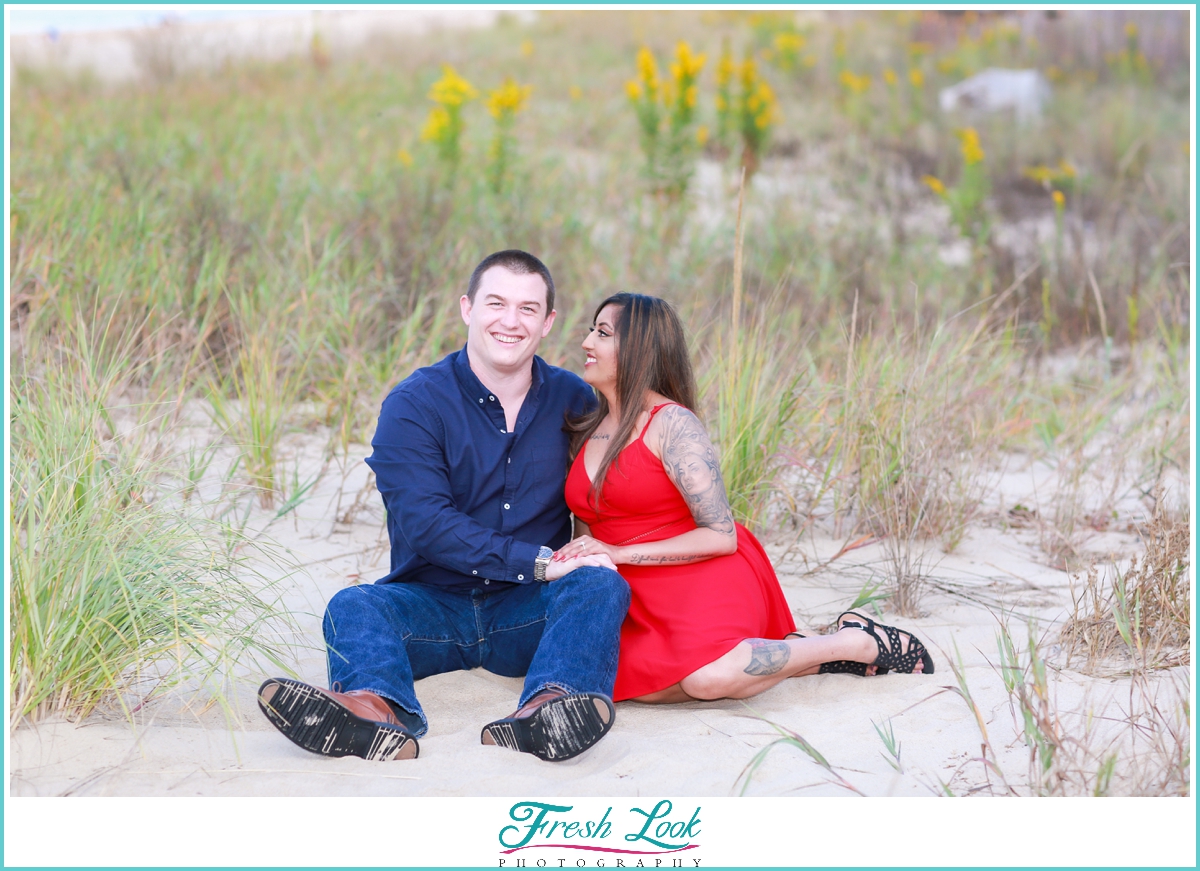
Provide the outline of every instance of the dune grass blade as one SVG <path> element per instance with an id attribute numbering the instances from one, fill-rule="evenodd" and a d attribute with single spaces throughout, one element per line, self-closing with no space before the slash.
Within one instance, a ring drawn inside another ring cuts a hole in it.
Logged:
<path id="1" fill-rule="evenodd" d="M 83 327 L 75 331 L 75 352 L 38 359 L 31 354 L 16 377 L 12 403 L 12 482 L 8 540 L 12 575 L 9 675 L 12 718 L 38 718 L 55 712 L 81 718 L 101 704 L 115 703 L 128 714 L 151 695 L 173 688 L 213 694 L 224 706 L 235 666 L 252 666 L 259 658 L 285 669 L 282 652 L 288 621 L 271 603 L 272 585 L 248 568 L 248 552 L 234 553 L 238 540 L 222 536 L 212 523 L 182 513 L 183 493 L 173 498 L 159 486 L 166 479 L 136 443 L 136 434 L 121 436 L 108 404 L 120 383 L 117 373 L 123 357 L 121 343 L 93 346 Z"/>
<path id="2" fill-rule="evenodd" d="M 781 353 L 776 345 L 780 337 L 768 337 L 766 328 L 760 324 L 742 331 L 741 335 L 718 332 L 714 334 L 714 354 L 701 379 L 701 392 L 713 410 L 708 419 L 721 455 L 722 472 L 735 519 L 750 526 L 758 521 L 776 488 L 777 472 L 784 461 L 781 451 L 789 437 L 789 425 L 797 409 L 799 374 L 788 370 L 789 353 Z"/>
<path id="3" fill-rule="evenodd" d="M 860 795 L 865 795 L 845 779 L 810 742 L 797 732 L 765 718 L 747 704 L 746 706 L 757 718 L 770 726 L 782 736 L 759 750 L 736 779 L 744 782 L 739 794 L 744 796 L 750 785 L 750 780 L 772 750 L 779 745 L 793 746 L 799 749 L 815 763 L 829 774 L 836 785 Z"/>

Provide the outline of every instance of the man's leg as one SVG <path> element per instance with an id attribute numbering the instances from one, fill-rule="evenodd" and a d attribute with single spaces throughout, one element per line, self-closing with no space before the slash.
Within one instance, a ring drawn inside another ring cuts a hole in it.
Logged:
<path id="1" fill-rule="evenodd" d="M 328 655 L 331 692 L 286 679 L 268 680 L 260 690 L 260 705 L 270 721 L 293 742 L 313 752 L 334 756 L 355 755 L 373 759 L 413 757 L 418 750 L 414 738 L 427 732 L 427 724 L 413 690 L 413 680 L 433 674 L 479 665 L 463 659 L 476 653 L 474 625 L 468 598 L 417 584 L 360 585 L 339 591 L 327 605 L 323 626 Z M 406 736 L 406 742 L 394 748 L 400 736 Z"/>
<path id="2" fill-rule="evenodd" d="M 611 727 L 614 711 L 610 700 L 616 673 L 620 628 L 629 604 L 629 586 L 615 571 L 586 566 L 550 583 L 513 588 L 491 597 L 485 605 L 487 634 L 483 652 L 483 666 L 496 673 L 513 676 L 527 675 L 518 710 L 508 718 L 489 724 L 483 731 L 482 742 L 518 749 L 552 761 L 571 758 L 597 742 Z"/>
<path id="3" fill-rule="evenodd" d="M 469 611 L 469 597 L 415 584 L 394 583 L 351 586 L 338 592 L 328 603 L 323 623 L 331 688 L 343 691 L 369 691 L 397 705 L 409 716 L 401 718 L 417 736 L 425 735 L 428 725 L 413 689 L 413 681 L 435 674 L 479 666 L 463 658 L 463 645 L 471 645 L 478 640 L 466 637 L 475 633 L 460 631 L 460 624 L 471 630 L 475 624 Z"/>

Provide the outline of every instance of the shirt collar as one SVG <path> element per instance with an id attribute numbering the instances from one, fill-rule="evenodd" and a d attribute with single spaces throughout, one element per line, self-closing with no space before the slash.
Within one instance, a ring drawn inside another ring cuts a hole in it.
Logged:
<path id="1" fill-rule="evenodd" d="M 454 361 L 454 372 L 462 388 L 473 398 L 489 395 L 489 391 L 478 378 L 470 367 L 467 345 L 464 345 Z M 527 397 L 537 400 L 544 379 L 544 374 L 548 365 L 536 354 L 532 361 L 532 377 L 531 384 Z"/>

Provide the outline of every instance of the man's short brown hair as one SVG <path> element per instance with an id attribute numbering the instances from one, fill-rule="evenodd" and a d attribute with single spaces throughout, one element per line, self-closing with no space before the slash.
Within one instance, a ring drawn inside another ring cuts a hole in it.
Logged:
<path id="1" fill-rule="evenodd" d="M 547 303 L 546 314 L 554 310 L 555 294 L 555 285 L 550 272 L 543 262 L 533 255 L 521 250 L 511 249 L 489 254 L 480 262 L 471 275 L 466 295 L 471 303 L 473 304 L 484 273 L 493 267 L 500 266 L 515 274 L 538 274 L 544 281 L 547 293 Z"/>

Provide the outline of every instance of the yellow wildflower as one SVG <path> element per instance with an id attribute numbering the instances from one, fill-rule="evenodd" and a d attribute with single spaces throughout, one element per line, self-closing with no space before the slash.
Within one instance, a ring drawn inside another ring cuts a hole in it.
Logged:
<path id="1" fill-rule="evenodd" d="M 922 179 L 930 188 L 934 193 L 940 196 L 944 196 L 946 193 L 946 188 L 942 181 L 935 177 L 930 175 L 926 175 Z"/>
<path id="2" fill-rule="evenodd" d="M 800 34 L 788 32 L 784 32 L 775 35 L 773 42 L 776 50 L 781 53 L 793 53 L 797 52 L 803 48 L 806 42 L 805 38 Z"/>
<path id="3" fill-rule="evenodd" d="M 684 94 L 684 100 L 687 107 L 694 108 L 697 102 L 698 88 L 694 85 L 687 88 Z"/>
<path id="4" fill-rule="evenodd" d="M 433 101 L 443 106 L 460 106 L 464 103 L 475 98 L 479 93 L 449 65 L 443 65 L 443 77 L 432 86 L 428 96 Z"/>
<path id="5" fill-rule="evenodd" d="M 706 144 L 709 134 L 707 127 L 702 125 L 697 128 L 696 135 L 696 139 L 699 146 L 702 147 Z"/>
<path id="6" fill-rule="evenodd" d="M 1065 205 L 1065 197 L 1063 193 L 1057 189 L 1052 192 L 1052 197 L 1056 210 L 1061 210 Z"/>
<path id="7" fill-rule="evenodd" d="M 1056 172 L 1051 168 L 1044 165 L 1040 165 L 1032 167 L 1028 167 L 1021 171 L 1023 175 L 1041 184 L 1047 184 L 1056 177 Z"/>
<path id="8" fill-rule="evenodd" d="M 952 57 L 946 57 L 938 60 L 936 65 L 940 73 L 947 74 L 954 72 L 958 66 L 958 60 Z"/>
<path id="9" fill-rule="evenodd" d="M 908 78 L 913 88 L 919 88 L 923 87 L 924 79 L 922 71 L 917 68 L 911 68 L 908 72 Z"/>
<path id="10" fill-rule="evenodd" d="M 965 165 L 970 166 L 981 162 L 985 159 L 985 154 L 980 144 L 978 135 L 974 128 L 969 127 L 958 131 L 962 144 L 962 153 Z"/>
<path id="11" fill-rule="evenodd" d="M 1134 38 L 1138 35 L 1138 28 L 1136 24 L 1132 22 L 1128 22 L 1125 26 L 1124 30 L 1127 37 Z"/>
<path id="12" fill-rule="evenodd" d="M 686 77 L 695 79 L 705 64 L 707 55 L 703 54 L 693 54 L 689 44 L 681 40 L 676 47 L 676 62 L 671 67 L 672 73 L 676 80 Z"/>
<path id="13" fill-rule="evenodd" d="M 1065 160 L 1061 160 L 1059 166 L 1059 171 L 1064 178 L 1074 178 L 1076 175 L 1076 171 L 1072 164 Z"/>
<path id="14" fill-rule="evenodd" d="M 886 84 L 890 87 L 894 87 L 896 84 L 898 79 L 896 73 L 890 68 L 885 68 L 882 74 Z"/>
<path id="15" fill-rule="evenodd" d="M 716 70 L 716 79 L 719 87 L 724 87 L 730 83 L 735 73 L 735 66 L 731 52 L 725 51 L 720 58 Z"/>
<path id="16" fill-rule="evenodd" d="M 582 98 L 582 89 L 576 85 L 569 86 L 569 97 L 573 100 L 578 100 Z"/>
<path id="17" fill-rule="evenodd" d="M 658 70 L 653 55 L 648 48 L 642 47 L 639 51 L 637 58 L 637 64 L 639 79 L 651 100 L 656 100 L 659 87 Z"/>
<path id="18" fill-rule="evenodd" d="M 908 46 L 908 50 L 911 56 L 915 57 L 919 57 L 928 53 L 932 50 L 932 46 L 930 43 L 922 42 L 911 42 Z"/>
<path id="19" fill-rule="evenodd" d="M 642 89 L 639 83 L 634 80 L 626 81 L 626 90 L 627 94 L 631 100 L 636 101 L 640 99 L 642 95 Z"/>
<path id="20" fill-rule="evenodd" d="M 856 94 L 860 94 L 866 91 L 869 87 L 871 83 L 871 78 L 865 75 L 859 76 L 848 70 L 843 70 L 838 79 L 846 89 Z"/>
<path id="21" fill-rule="evenodd" d="M 413 164 L 413 159 L 410 153 L 406 149 L 400 148 L 396 154 L 397 160 L 407 168 L 411 167 Z"/>
<path id="22" fill-rule="evenodd" d="M 532 91 L 532 87 L 528 85 L 523 86 L 519 85 L 509 77 L 504 82 L 501 87 L 491 92 L 488 101 L 488 111 L 497 119 L 506 114 L 515 114 L 522 110 Z"/>
<path id="23" fill-rule="evenodd" d="M 520 52 L 522 56 L 527 58 L 532 56 L 534 49 L 532 42 L 527 39 L 520 44 Z"/>
<path id="24" fill-rule="evenodd" d="M 426 122 L 421 132 L 421 139 L 428 141 L 439 141 L 451 125 L 451 118 L 446 108 L 442 106 L 437 106 L 432 109 Z"/>

